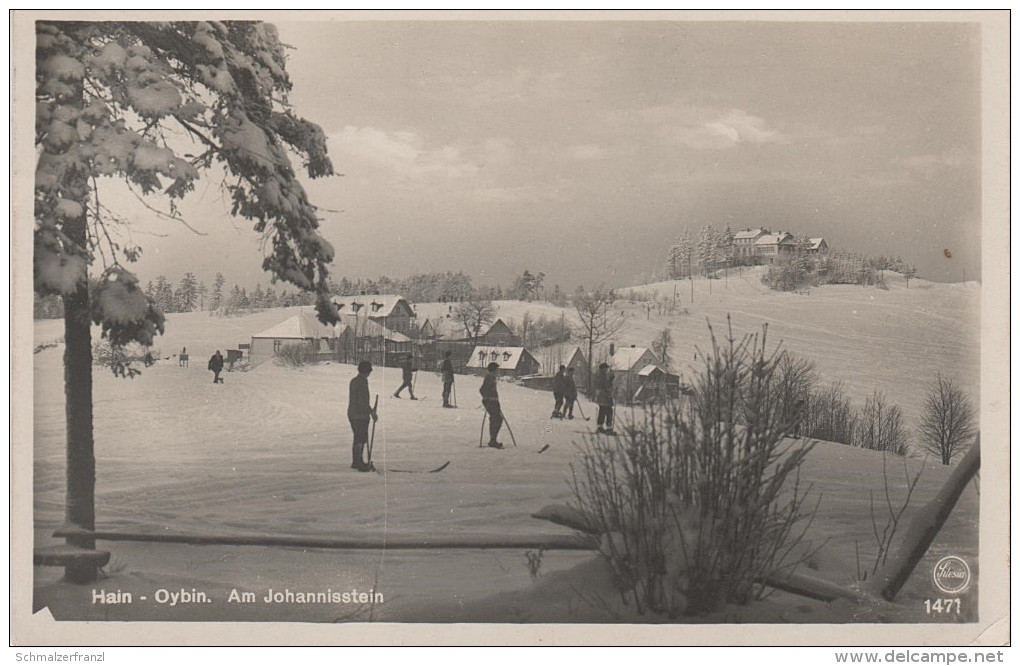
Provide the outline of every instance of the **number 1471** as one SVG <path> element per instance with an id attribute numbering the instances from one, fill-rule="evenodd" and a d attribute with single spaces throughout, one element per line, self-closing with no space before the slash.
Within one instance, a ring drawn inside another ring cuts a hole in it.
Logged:
<path id="1" fill-rule="evenodd" d="M 961 610 L 961 600 L 958 598 L 941 598 L 937 599 L 926 599 L 924 603 L 927 614 L 952 614 L 950 613 L 960 614 Z"/>

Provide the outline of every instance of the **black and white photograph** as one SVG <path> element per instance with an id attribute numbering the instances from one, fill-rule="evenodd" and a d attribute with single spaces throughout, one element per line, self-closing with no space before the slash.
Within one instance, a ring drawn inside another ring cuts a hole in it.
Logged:
<path id="1" fill-rule="evenodd" d="M 1008 644 L 1009 412 L 1009 12 L 649 12 L 643 11 L 12 12 L 12 641 L 16 644 L 359 644 L 994 645 Z"/>

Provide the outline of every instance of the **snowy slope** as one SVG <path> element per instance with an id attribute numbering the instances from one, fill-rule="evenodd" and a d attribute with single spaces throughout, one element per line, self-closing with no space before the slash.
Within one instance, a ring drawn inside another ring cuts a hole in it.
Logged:
<path id="1" fill-rule="evenodd" d="M 225 319 L 198 313 L 169 315 L 167 334 L 157 344 L 165 357 L 187 345 L 193 362 L 190 368 L 179 368 L 175 360 L 161 362 L 133 380 L 117 379 L 101 368 L 95 372 L 97 527 L 104 530 L 317 536 L 563 534 L 564 529 L 529 518 L 534 509 L 571 499 L 568 478 L 585 422 L 551 421 L 552 395 L 501 382 L 502 401 L 519 446 L 503 432 L 504 451 L 477 448 L 483 412 L 479 407 L 479 377 L 457 376 L 458 410 L 442 409 L 439 374 L 419 372 L 417 393 L 428 398 L 415 402 L 388 397 L 400 383 L 399 369 L 376 369 L 369 387 L 381 396 L 374 457 L 382 467 L 429 468 L 449 459 L 453 464 L 440 474 L 358 474 L 350 470 L 350 431 L 345 412 L 352 366 L 328 364 L 291 370 L 268 362 L 251 371 L 226 373 L 224 385 L 213 385 L 204 363 L 213 350 L 229 348 L 293 314 L 289 309 Z M 877 387 L 915 414 L 927 379 L 939 370 L 957 375 L 977 398 L 977 286 L 929 284 L 914 279 L 908 289 L 894 282 L 889 291 L 844 286 L 815 289 L 808 295 L 764 293 L 751 274 L 711 284 L 695 281 L 695 303 L 689 303 L 689 283 L 682 302 L 691 315 L 647 318 L 640 305 L 619 304 L 630 317 L 619 344 L 648 344 L 656 332 L 669 325 L 678 344 L 677 358 L 687 359 L 707 341 L 706 316 L 718 327 L 731 311 L 736 329 L 749 331 L 768 320 L 770 337 L 815 361 L 825 380 L 841 379 L 858 400 Z M 804 477 L 822 496 L 810 537 L 818 544 L 828 539 L 819 567 L 828 577 L 846 582 L 853 576 L 855 543 L 866 553 L 873 541 L 868 492 L 882 496 L 882 456 L 822 442 L 807 460 Z M 490 557 L 466 551 L 389 554 L 383 577 L 399 582 L 404 605 L 388 605 L 386 618 L 418 619 L 451 617 L 451 598 L 468 601 L 529 586 L 522 553 Z M 43 541 L 62 521 L 65 498 L 61 345 L 35 354 L 35 500 L 37 537 Z M 223 549 L 215 566 L 196 554 L 186 567 L 163 563 L 153 571 L 164 550 L 114 543 L 114 553 L 131 553 L 131 571 L 172 572 L 193 580 L 253 587 L 265 581 L 306 581 L 331 558 L 303 555 L 300 574 L 287 564 L 298 554 L 252 555 L 252 549 Z M 966 557 L 977 553 L 977 495 L 972 485 L 927 559 L 948 551 Z M 500 302 L 499 317 L 560 313 L 548 304 Z M 915 500 L 928 500 L 948 475 L 948 469 L 928 464 Z M 364 581 L 381 560 L 336 554 Z M 59 338 L 60 322 L 37 322 L 36 344 Z M 920 598 L 930 590 L 915 579 L 903 594 Z M 902 471 L 889 467 L 895 495 L 902 495 Z M 548 554 L 549 571 L 578 559 Z M 672 282 L 643 288 L 672 294 Z M 441 304 L 423 304 L 418 310 L 443 312 Z M 911 459 L 911 471 L 925 464 Z M 588 416 L 596 410 L 585 401 Z"/>

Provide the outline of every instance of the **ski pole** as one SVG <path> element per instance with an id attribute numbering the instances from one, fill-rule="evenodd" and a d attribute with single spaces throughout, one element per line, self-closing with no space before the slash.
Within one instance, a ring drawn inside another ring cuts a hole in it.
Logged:
<path id="1" fill-rule="evenodd" d="M 371 468 L 372 464 L 372 455 L 374 443 L 374 437 L 377 418 L 372 418 L 372 426 L 370 440 L 367 453 L 368 457 L 367 463 Z M 378 400 L 379 398 L 378 393 L 375 398 L 375 403 L 373 407 L 373 415 L 377 414 Z"/>
<path id="2" fill-rule="evenodd" d="M 581 404 L 579 400 L 576 400 L 576 405 L 581 416 L 585 421 L 590 421 L 590 418 L 586 416 L 585 415 L 582 408 L 581 409 Z"/>
<path id="3" fill-rule="evenodd" d="M 453 405 L 456 409 L 457 405 L 456 384 L 454 380 L 452 385 L 453 393 Z"/>
<path id="4" fill-rule="evenodd" d="M 479 448 L 483 448 L 483 443 L 485 424 L 488 413 L 487 414 L 487 410 L 483 415 L 483 417 L 480 434 L 479 443 Z"/>
<path id="5" fill-rule="evenodd" d="M 511 437 L 514 447 L 517 447 L 517 443 L 513 433 L 509 422 L 506 418 L 504 412 L 503 414 L 501 410 L 500 414 L 503 420 L 507 427 L 507 429 Z"/>

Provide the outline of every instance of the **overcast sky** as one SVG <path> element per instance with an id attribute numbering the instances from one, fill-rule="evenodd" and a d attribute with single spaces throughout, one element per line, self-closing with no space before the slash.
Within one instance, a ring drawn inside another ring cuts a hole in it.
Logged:
<path id="1" fill-rule="evenodd" d="M 323 234 L 336 246 L 335 276 L 371 277 L 437 270 L 463 270 L 481 284 L 488 278 L 506 285 L 524 269 L 546 272 L 548 285 L 631 284 L 661 269 L 668 247 L 684 227 L 765 227 L 826 238 L 831 246 L 874 254 L 900 255 L 932 280 L 975 279 L 980 272 L 980 30 L 976 24 L 619 22 L 361 22 L 277 23 L 282 40 L 294 47 L 289 60 L 294 110 L 325 129 L 337 177 L 305 182 L 314 203 L 324 209 Z M 147 249 L 140 271 L 143 282 L 161 272 L 176 281 L 189 267 L 206 281 L 219 269 L 230 283 L 265 283 L 257 240 L 247 221 L 225 221 L 225 199 L 213 180 L 184 209 L 190 223 L 208 236 L 173 231 L 167 238 L 136 238 Z"/>

